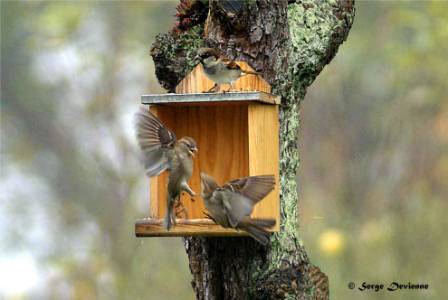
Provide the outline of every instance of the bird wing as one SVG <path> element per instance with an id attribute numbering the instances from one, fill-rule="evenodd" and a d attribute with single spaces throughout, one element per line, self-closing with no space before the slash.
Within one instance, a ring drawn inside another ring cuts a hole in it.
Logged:
<path id="1" fill-rule="evenodd" d="M 226 66 L 227 69 L 232 70 L 238 70 L 247 75 L 247 74 L 254 75 L 262 75 L 262 73 L 254 71 L 246 70 L 243 69 L 234 61 L 224 57 L 221 57 L 220 59 L 222 63 Z"/>
<path id="2" fill-rule="evenodd" d="M 260 176 L 255 176 L 236 179 L 228 182 L 220 189 L 223 194 L 223 206 L 225 207 L 229 221 L 232 227 L 235 227 L 244 217 L 248 216 L 252 213 L 254 205 L 261 200 L 274 189 L 275 181 L 275 177 L 272 175 L 264 175 Z"/>
<path id="3" fill-rule="evenodd" d="M 251 201 L 247 198 L 235 192 L 225 189 L 219 192 L 222 194 L 222 204 L 226 214 L 229 223 L 232 227 L 236 227 L 242 219 L 246 216 L 250 215 L 253 209 L 253 205 Z"/>
<path id="4" fill-rule="evenodd" d="M 224 57 L 221 57 L 220 59 L 222 63 L 226 66 L 227 69 L 232 70 L 241 70 L 240 66 L 234 61 Z"/>
<path id="5" fill-rule="evenodd" d="M 148 110 L 142 109 L 136 114 L 136 126 L 137 138 L 141 149 L 142 149 L 144 157 L 144 163 L 147 175 L 151 177 L 158 175 L 163 171 L 170 168 L 169 156 L 167 152 L 173 148 L 176 141 L 176 136 L 169 128 L 165 127 L 161 121 L 152 113 Z"/>
<path id="6" fill-rule="evenodd" d="M 275 179 L 274 175 L 262 175 L 258 176 L 253 176 L 235 179 L 230 181 L 226 183 L 223 187 L 238 193 L 245 197 L 249 199 L 255 204 L 264 198 L 268 193 L 274 189 L 275 183 Z"/>

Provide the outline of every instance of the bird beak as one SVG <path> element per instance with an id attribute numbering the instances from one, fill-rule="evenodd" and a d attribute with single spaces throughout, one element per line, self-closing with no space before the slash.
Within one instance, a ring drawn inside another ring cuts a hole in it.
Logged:
<path id="1" fill-rule="evenodd" d="M 195 146 L 195 148 L 188 149 L 189 153 L 194 157 L 194 154 L 199 151 L 198 150 Z"/>

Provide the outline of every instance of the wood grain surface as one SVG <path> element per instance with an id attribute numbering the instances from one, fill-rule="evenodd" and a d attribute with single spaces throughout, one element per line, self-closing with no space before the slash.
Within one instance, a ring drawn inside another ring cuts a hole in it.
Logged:
<path id="1" fill-rule="evenodd" d="M 278 106 L 258 104 L 250 104 L 248 107 L 248 135 L 249 147 L 248 151 L 249 157 L 249 176 L 274 174 L 276 181 L 275 189 L 267 196 L 255 206 L 252 216 L 258 218 L 273 218 L 277 221 L 274 230 L 279 231 L 280 220 L 279 181 L 279 133 L 278 110 Z"/>
<path id="2" fill-rule="evenodd" d="M 214 82 L 208 79 L 204 73 L 203 69 L 201 64 L 198 64 L 178 85 L 175 89 L 176 93 L 182 93 L 186 92 L 191 93 L 196 93 L 207 92 L 214 86 Z M 234 83 L 233 88 L 234 91 L 260 91 L 270 93 L 271 91 L 271 87 L 268 82 L 263 79 L 261 75 L 245 75 L 241 77 Z M 243 70 L 254 71 L 246 62 L 242 61 L 238 61 L 237 63 Z M 220 86 L 219 92 L 228 91 L 231 86 L 224 84 Z"/>
<path id="3" fill-rule="evenodd" d="M 176 219 L 176 224 L 170 231 L 166 231 L 162 226 L 163 219 L 146 219 L 138 220 L 135 224 L 135 228 L 136 236 L 141 237 L 173 236 L 248 236 L 247 232 L 222 227 L 216 224 L 212 220 L 203 218 L 201 219 Z"/>

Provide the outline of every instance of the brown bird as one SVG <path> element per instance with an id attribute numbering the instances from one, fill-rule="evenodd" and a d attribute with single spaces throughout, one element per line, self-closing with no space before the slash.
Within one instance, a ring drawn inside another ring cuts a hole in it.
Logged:
<path id="1" fill-rule="evenodd" d="M 261 75 L 261 73 L 251 71 L 247 70 L 242 70 L 240 66 L 234 61 L 226 58 L 220 55 L 217 49 L 211 48 L 200 48 L 197 53 L 196 59 L 199 60 L 203 67 L 205 75 L 212 81 L 216 84 L 208 91 L 216 90 L 220 84 L 231 84 L 230 90 L 232 89 L 235 81 L 242 76 L 249 74 L 254 75 Z"/>
<path id="2" fill-rule="evenodd" d="M 167 190 L 167 212 L 163 224 L 164 228 L 169 230 L 172 224 L 175 224 L 175 214 L 173 208 L 175 202 L 180 200 L 181 191 L 187 192 L 190 196 L 196 196 L 195 192 L 191 189 L 187 182 L 193 174 L 193 163 L 194 153 L 198 151 L 196 141 L 190 137 L 184 137 L 177 141 L 175 134 L 168 128 L 153 114 L 148 110 L 142 109 L 136 115 L 136 124 L 137 138 L 144 157 L 144 163 L 147 175 L 150 177 L 158 175 L 165 170 L 169 171 Z"/>
<path id="3" fill-rule="evenodd" d="M 204 173 L 201 173 L 201 195 L 209 215 L 216 223 L 228 228 L 234 228 L 245 231 L 252 237 L 263 245 L 269 244 L 269 232 L 265 230 L 265 227 L 271 227 L 275 225 L 275 220 L 271 219 L 251 219 L 250 216 L 253 210 L 254 205 L 260 201 L 274 189 L 275 183 L 275 177 L 271 175 L 254 176 L 241 178 L 229 181 L 224 186 L 220 187 L 212 177 Z"/>

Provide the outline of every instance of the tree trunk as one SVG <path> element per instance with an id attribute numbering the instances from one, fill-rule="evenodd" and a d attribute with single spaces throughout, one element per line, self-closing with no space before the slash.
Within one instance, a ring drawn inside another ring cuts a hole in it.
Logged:
<path id="1" fill-rule="evenodd" d="M 198 299 L 329 299 L 328 277 L 311 264 L 298 236 L 298 201 L 296 175 L 299 159 L 298 147 L 299 109 L 307 88 L 327 63 L 331 61 L 341 43 L 346 39 L 354 18 L 354 1 L 318 1 L 306 0 L 288 1 L 284 0 L 208 1 L 181 0 L 177 10 L 178 21 L 172 32 L 158 36 L 151 50 L 160 84 L 170 91 L 174 91 L 175 86 L 194 67 L 193 58 L 198 48 L 205 45 L 218 48 L 230 58 L 247 61 L 255 70 L 263 73 L 263 77 L 273 86 L 273 93 L 282 96 L 280 112 L 280 144 L 281 232 L 272 235 L 270 247 L 263 247 L 250 238 L 213 238 L 197 237 L 185 238 L 185 246 L 190 262 L 190 269 L 193 276 L 192 285 Z"/>

